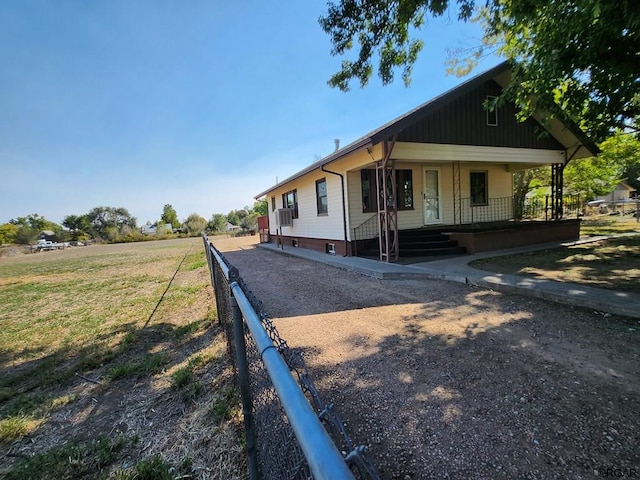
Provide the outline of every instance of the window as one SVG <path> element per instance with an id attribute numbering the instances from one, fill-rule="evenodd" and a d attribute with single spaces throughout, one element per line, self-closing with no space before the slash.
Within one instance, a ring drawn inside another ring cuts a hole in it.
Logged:
<path id="1" fill-rule="evenodd" d="M 486 118 L 487 126 L 498 126 L 498 117 L 497 112 L 498 114 L 497 105 L 495 104 L 496 96 L 487 96 L 486 98 L 484 107 L 486 111 Z"/>
<path id="2" fill-rule="evenodd" d="M 298 218 L 298 205 L 297 190 L 292 190 L 282 195 L 282 200 L 283 208 L 287 208 L 292 209 L 292 218 Z"/>
<path id="3" fill-rule="evenodd" d="M 398 210 L 404 210 L 413 209 L 413 199 L 412 176 L 412 170 L 397 170 L 396 173 L 397 206 Z"/>
<path id="4" fill-rule="evenodd" d="M 271 197 L 271 207 L 272 211 L 275 211 L 276 209 L 276 199 L 275 197 Z"/>
<path id="5" fill-rule="evenodd" d="M 377 211 L 376 182 L 376 170 L 370 169 L 361 170 L 362 207 L 364 213 Z"/>
<path id="6" fill-rule="evenodd" d="M 324 178 L 316 181 L 316 189 L 317 211 L 318 215 L 328 215 L 328 209 L 327 188 L 326 179 Z"/>
<path id="7" fill-rule="evenodd" d="M 412 170 L 396 170 L 396 204 L 398 210 L 409 210 L 413 209 L 413 197 L 412 174 Z M 378 209 L 377 197 L 376 170 L 372 169 L 361 170 L 361 183 L 362 195 L 363 213 L 372 212 L 376 212 Z"/>
<path id="8" fill-rule="evenodd" d="M 470 187 L 471 205 L 474 206 L 488 205 L 488 175 L 487 171 L 470 171 Z"/>

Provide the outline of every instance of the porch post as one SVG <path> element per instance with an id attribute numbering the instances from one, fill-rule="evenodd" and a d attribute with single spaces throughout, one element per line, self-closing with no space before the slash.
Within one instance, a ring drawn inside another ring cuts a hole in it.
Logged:
<path id="1" fill-rule="evenodd" d="M 391 153 L 397 137 L 395 135 L 390 142 L 385 140 L 383 144 L 384 152 L 384 158 L 376 164 L 376 180 L 378 196 L 379 240 L 380 260 L 388 262 L 397 261 L 399 256 L 396 195 L 396 187 L 395 176 L 396 172 L 394 160 L 390 160 Z"/>
<path id="2" fill-rule="evenodd" d="M 551 178 L 552 214 L 551 216 L 552 220 L 561 220 L 563 216 L 563 172 L 565 164 L 560 163 L 551 165 Z"/>
<path id="3" fill-rule="evenodd" d="M 453 169 L 453 203 L 454 225 L 462 225 L 462 199 L 461 192 L 460 169 L 460 161 L 454 161 L 452 165 Z"/>

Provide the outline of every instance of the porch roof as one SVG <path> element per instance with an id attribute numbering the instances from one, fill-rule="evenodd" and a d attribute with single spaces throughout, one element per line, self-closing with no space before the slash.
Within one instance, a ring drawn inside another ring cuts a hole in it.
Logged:
<path id="1" fill-rule="evenodd" d="M 313 171 L 328 165 L 358 150 L 376 145 L 400 132 L 417 121 L 469 92 L 485 82 L 492 79 L 504 88 L 510 81 L 511 65 L 506 61 L 464 82 L 458 86 L 430 100 L 399 117 L 377 128 L 360 138 L 303 169 L 254 197 L 258 199 L 275 189 L 295 180 Z M 574 122 L 565 117 L 551 120 L 545 127 L 554 138 L 568 150 L 573 148 L 573 151 L 568 154 L 568 158 L 582 158 L 595 155 L 600 151 L 597 147 L 579 128 Z"/>

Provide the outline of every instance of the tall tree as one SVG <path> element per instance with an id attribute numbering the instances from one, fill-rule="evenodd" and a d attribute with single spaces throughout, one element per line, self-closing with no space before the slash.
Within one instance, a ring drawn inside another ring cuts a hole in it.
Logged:
<path id="1" fill-rule="evenodd" d="M 119 207 L 119 208 L 101 206 L 93 208 L 87 215 L 87 219 L 96 233 L 103 239 L 115 240 L 120 232 L 126 227 L 133 229 L 137 229 L 136 218 L 131 215 L 126 208 Z"/>
<path id="2" fill-rule="evenodd" d="M 0 225 L 0 245 L 5 244 L 11 244 L 16 243 L 17 237 L 18 228 L 15 224 L 8 223 Z"/>
<path id="3" fill-rule="evenodd" d="M 165 204 L 163 208 L 163 212 L 161 216 L 161 223 L 166 224 L 171 224 L 172 228 L 180 228 L 180 222 L 177 213 L 173 206 L 169 204 Z"/>
<path id="4" fill-rule="evenodd" d="M 587 158 L 572 161 L 568 163 L 564 170 L 564 176 L 565 190 L 571 193 L 579 193 L 587 202 L 596 198 L 596 197 L 610 193 L 620 181 L 621 170 L 619 165 L 607 163 L 606 158 L 600 156 Z"/>
<path id="5" fill-rule="evenodd" d="M 227 217 L 222 214 L 214 214 L 209 222 L 208 221 L 207 227 L 213 232 L 223 232 L 225 229 L 227 221 Z"/>
<path id="6" fill-rule="evenodd" d="M 514 214 L 516 219 L 521 219 L 525 214 L 525 203 L 528 195 L 533 189 L 550 185 L 550 171 L 549 167 L 539 167 L 515 172 L 513 176 L 514 208 Z"/>
<path id="7" fill-rule="evenodd" d="M 93 236 L 92 226 L 89 220 L 87 214 L 83 215 L 70 215 L 66 216 L 63 220 L 62 225 L 71 231 L 71 235 L 73 240 L 77 240 L 84 235 L 89 236 Z"/>
<path id="8" fill-rule="evenodd" d="M 240 217 L 238 215 L 235 210 L 231 210 L 227 216 L 227 221 L 232 224 L 235 225 L 239 225 L 240 221 Z"/>
<path id="9" fill-rule="evenodd" d="M 16 219 L 12 219 L 8 222 L 18 226 L 28 227 L 40 231 L 47 229 L 48 225 L 50 227 L 52 222 L 47 221 L 45 217 L 34 213 L 35 214 L 30 214 L 25 217 L 17 217 Z"/>
<path id="10" fill-rule="evenodd" d="M 617 131 L 615 134 L 600 144 L 601 153 L 599 155 L 605 163 L 615 165 L 620 169 L 619 177 L 635 189 L 640 194 L 640 138 L 623 131 Z"/>
<path id="11" fill-rule="evenodd" d="M 38 214 L 30 214 L 25 217 L 18 217 L 9 221 L 9 223 L 14 225 L 17 227 L 16 234 L 16 242 L 22 244 L 34 243 L 41 232 L 45 230 L 51 230 L 59 241 L 65 240 L 65 233 L 62 227 L 56 223 L 48 220 L 45 217 Z"/>
<path id="12" fill-rule="evenodd" d="M 207 221 L 202 217 L 196 213 L 191 213 L 184 222 L 184 226 L 185 226 L 187 230 L 189 235 L 193 236 L 200 235 L 205 229 L 207 225 Z"/>
<path id="13" fill-rule="evenodd" d="M 411 70 L 424 44 L 420 30 L 424 27 L 428 33 L 427 17 L 455 12 L 460 21 L 479 19 L 484 27 L 484 36 L 474 52 L 465 59 L 464 73 L 468 72 L 487 51 L 497 52 L 514 63 L 513 81 L 498 101 L 513 100 L 521 110 L 522 117 L 527 117 L 534 109 L 554 115 L 559 107 L 575 119 L 582 119 L 582 127 L 595 139 L 602 140 L 616 128 L 631 127 L 637 130 L 640 113 L 640 64 L 638 57 L 640 50 L 640 10 L 636 0 L 603 1 L 598 0 L 488 0 L 481 2 L 470 0 L 342 0 L 329 2 L 327 13 L 319 19 L 320 25 L 331 37 L 333 55 L 343 55 L 357 46 L 359 50 L 356 60 L 343 60 L 341 70 L 331 77 L 328 84 L 348 91 L 350 82 L 355 79 L 365 87 L 373 73 L 374 60 L 378 61 L 377 72 L 384 85 L 392 82 L 396 68 L 402 68 L 402 77 L 407 85 L 411 80 Z"/>
<path id="14" fill-rule="evenodd" d="M 254 202 L 253 209 L 253 211 L 259 215 L 260 216 L 266 216 L 268 213 L 268 204 L 266 199 L 262 199 L 264 200 L 259 200 Z"/>
<path id="15" fill-rule="evenodd" d="M 259 215 L 255 212 L 251 212 L 243 218 L 241 220 L 240 225 L 243 231 L 257 230 L 257 220 Z"/>

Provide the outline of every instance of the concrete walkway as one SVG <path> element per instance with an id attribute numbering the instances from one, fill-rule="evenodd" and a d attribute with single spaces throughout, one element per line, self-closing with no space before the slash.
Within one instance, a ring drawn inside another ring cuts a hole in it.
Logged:
<path id="1" fill-rule="evenodd" d="M 468 264 L 478 259 L 521 253 L 598 240 L 602 237 L 568 244 L 555 243 L 523 248 L 496 251 L 479 254 L 459 256 L 408 265 L 389 263 L 358 257 L 344 257 L 302 248 L 288 247 L 281 249 L 272 243 L 260 244 L 260 247 L 297 257 L 319 262 L 380 279 L 419 278 L 441 279 L 480 286 L 496 290 L 527 295 L 565 304 L 589 308 L 597 311 L 640 318 L 640 294 L 614 291 L 570 283 L 536 279 L 522 276 L 492 273 L 474 268 Z"/>

